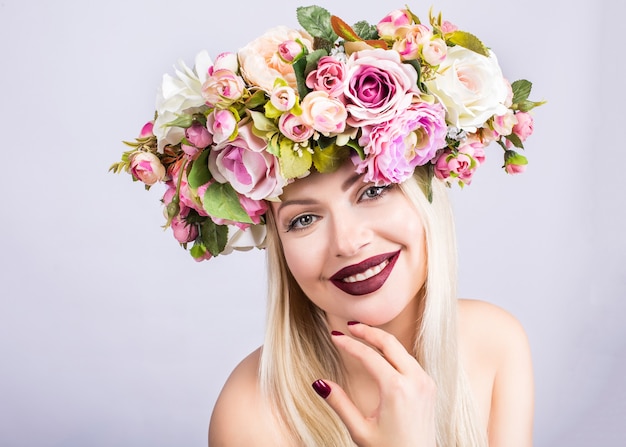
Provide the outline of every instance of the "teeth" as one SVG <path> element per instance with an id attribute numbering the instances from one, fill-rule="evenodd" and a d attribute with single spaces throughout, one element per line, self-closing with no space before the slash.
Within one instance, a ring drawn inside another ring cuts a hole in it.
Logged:
<path id="1" fill-rule="evenodd" d="M 382 271 L 390 262 L 386 260 L 380 264 L 376 266 L 372 267 L 361 273 L 344 278 L 342 281 L 348 283 L 352 283 L 366 280 L 376 275 Z"/>

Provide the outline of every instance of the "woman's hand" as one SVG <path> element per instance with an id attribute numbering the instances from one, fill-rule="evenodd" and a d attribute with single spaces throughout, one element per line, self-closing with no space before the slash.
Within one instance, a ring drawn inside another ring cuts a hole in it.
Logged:
<path id="1" fill-rule="evenodd" d="M 371 414 L 362 414 L 341 387 L 334 382 L 321 380 L 314 382 L 313 387 L 328 403 L 344 422 L 354 442 L 360 447 L 378 446 L 401 447 L 432 447 L 436 446 L 435 435 L 435 409 L 436 387 L 433 381 L 394 336 L 382 330 L 359 323 L 349 324 L 348 329 L 353 338 L 334 331 L 332 338 L 339 350 L 358 361 L 377 383 L 379 394 L 379 405 Z"/>

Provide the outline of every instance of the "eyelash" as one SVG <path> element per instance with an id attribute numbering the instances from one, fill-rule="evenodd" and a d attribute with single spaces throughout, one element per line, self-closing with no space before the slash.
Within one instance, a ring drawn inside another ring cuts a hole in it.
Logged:
<path id="1" fill-rule="evenodd" d="M 364 200 L 369 201 L 377 200 L 380 198 L 389 190 L 396 185 L 390 184 L 391 185 L 377 186 L 370 186 L 365 189 L 359 198 L 359 202 Z M 313 214 L 303 214 L 296 217 L 290 221 L 287 227 L 287 231 L 299 231 L 305 229 L 312 224 L 314 220 L 310 223 L 300 227 L 295 227 L 300 223 L 303 218 L 311 218 L 316 219 L 320 217 Z M 375 190 L 377 194 L 375 196 L 363 198 L 367 193 L 372 191 Z"/>

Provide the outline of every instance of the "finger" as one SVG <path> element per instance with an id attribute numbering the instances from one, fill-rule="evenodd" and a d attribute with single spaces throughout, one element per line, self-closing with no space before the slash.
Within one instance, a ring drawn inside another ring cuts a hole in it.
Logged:
<path id="1" fill-rule="evenodd" d="M 313 382 L 312 387 L 328 404 L 337 414 L 346 426 L 353 440 L 363 439 L 367 439 L 368 423 L 366 419 L 360 412 L 341 387 L 337 384 L 329 380 L 320 380 Z"/>
<path id="2" fill-rule="evenodd" d="M 364 369 L 381 385 L 393 377 L 398 375 L 398 371 L 378 352 L 373 347 L 366 345 L 363 341 L 345 335 L 340 332 L 333 331 L 331 338 L 335 345 L 339 349 L 362 364 Z"/>
<path id="3" fill-rule="evenodd" d="M 351 335 L 362 340 L 371 346 L 379 350 L 384 357 L 396 370 L 402 374 L 409 374 L 415 372 L 424 372 L 415 358 L 400 342 L 396 337 L 382 329 L 355 322 L 351 322 L 347 327 Z"/>

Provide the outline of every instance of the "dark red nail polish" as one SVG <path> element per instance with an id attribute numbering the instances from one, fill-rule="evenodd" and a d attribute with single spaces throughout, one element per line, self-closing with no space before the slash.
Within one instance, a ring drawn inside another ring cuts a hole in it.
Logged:
<path id="1" fill-rule="evenodd" d="M 328 397 L 331 392 L 331 388 L 330 387 L 327 383 L 320 379 L 312 383 L 312 386 L 318 395 L 325 399 Z"/>
<path id="2" fill-rule="evenodd" d="M 341 336 L 345 334 L 339 331 L 333 330 L 332 332 L 331 330 L 331 335 L 337 336 Z"/>
<path id="3" fill-rule="evenodd" d="M 348 320 L 347 325 L 351 326 L 352 325 L 360 324 L 360 322 L 356 321 L 349 321 Z"/>

